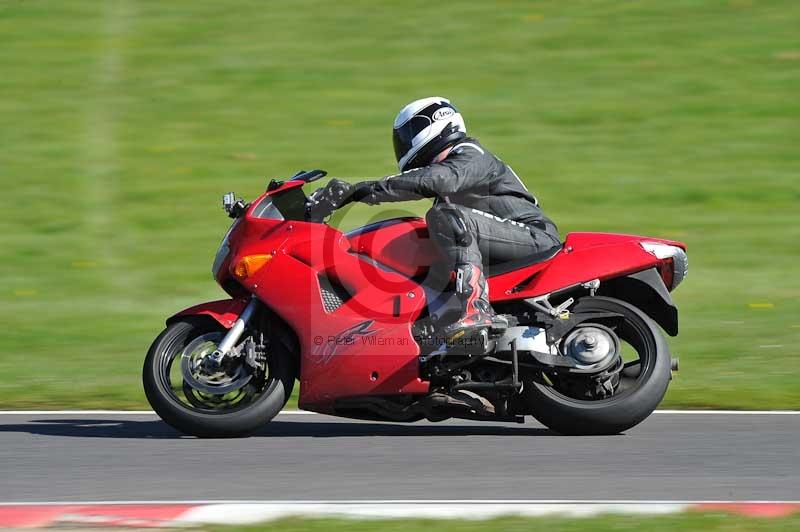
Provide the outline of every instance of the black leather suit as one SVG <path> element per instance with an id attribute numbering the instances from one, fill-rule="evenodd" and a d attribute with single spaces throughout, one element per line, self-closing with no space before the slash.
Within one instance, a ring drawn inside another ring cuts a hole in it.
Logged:
<path id="1" fill-rule="evenodd" d="M 450 259 L 449 269 L 458 264 L 488 265 L 519 259 L 560 244 L 557 227 L 540 209 L 537 201 L 510 167 L 487 150 L 475 138 L 466 138 L 455 144 L 447 157 L 440 162 L 387 177 L 380 180 L 358 183 L 350 200 L 373 204 L 431 198 L 436 202 L 426 215 L 431 237 Z"/>

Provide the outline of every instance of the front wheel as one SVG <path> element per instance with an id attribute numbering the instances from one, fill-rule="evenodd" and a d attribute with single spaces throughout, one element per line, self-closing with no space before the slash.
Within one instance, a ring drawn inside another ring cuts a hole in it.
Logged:
<path id="1" fill-rule="evenodd" d="M 524 383 L 524 399 L 535 418 L 556 432 L 571 435 L 596 435 L 620 433 L 640 423 L 654 411 L 665 395 L 671 376 L 671 358 L 665 338 L 655 323 L 639 309 L 627 302 L 605 297 L 581 298 L 572 311 L 613 314 L 617 317 L 599 320 L 599 324 L 586 325 L 606 336 L 619 347 L 621 359 L 618 373 L 609 376 L 573 375 L 546 371 L 528 376 Z"/>
<path id="2" fill-rule="evenodd" d="M 189 317 L 172 323 L 156 338 L 145 359 L 143 371 L 143 383 L 146 396 L 153 409 L 167 423 L 183 433 L 200 437 L 237 437 L 249 435 L 278 414 L 290 396 L 295 378 L 295 358 L 281 341 L 272 341 L 257 330 L 252 331 L 250 336 L 245 335 L 245 341 L 256 343 L 252 338 L 258 338 L 259 346 L 241 350 L 243 354 L 228 361 L 216 372 L 204 372 L 203 359 L 215 350 L 227 330 L 212 319 Z"/>

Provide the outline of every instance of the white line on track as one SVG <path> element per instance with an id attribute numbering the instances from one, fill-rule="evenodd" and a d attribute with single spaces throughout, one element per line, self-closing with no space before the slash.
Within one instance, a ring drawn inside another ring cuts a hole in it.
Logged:
<path id="1" fill-rule="evenodd" d="M 778 511 L 791 513 L 797 510 L 798 503 L 771 501 L 613 501 L 473 500 L 441 501 L 431 500 L 387 500 L 379 501 L 121 501 L 94 503 L 81 502 L 65 503 L 46 503 L 51 510 L 44 521 L 40 518 L 41 508 L 30 503 L 1 505 L 11 508 L 15 525 L 19 527 L 21 516 L 29 519 L 27 526 L 59 526 L 81 524 L 139 524 L 150 523 L 163 527 L 218 524 L 254 524 L 293 516 L 314 517 L 386 518 L 431 518 L 486 519 L 509 515 L 532 517 L 553 516 L 585 517 L 611 513 L 631 515 L 660 515 L 707 509 L 717 510 L 719 503 L 729 511 L 750 515 L 763 515 Z M 160 508 L 173 516 L 154 519 L 147 512 Z M 103 515 L 103 508 L 113 504 L 111 515 Z M 10 525 L 2 521 L 0 512 L 0 525 Z"/>
<path id="2" fill-rule="evenodd" d="M 443 504 L 594 504 L 694 504 L 800 504 L 800 500 L 734 500 L 730 499 L 672 500 L 629 500 L 551 499 L 468 499 L 440 500 L 430 499 L 342 500 L 222 500 L 205 499 L 201 500 L 116 500 L 94 501 L 77 500 L 69 501 L 48 501 L 0 502 L 0 507 L 15 506 L 41 506 L 104 505 L 108 506 L 121 505 L 190 505 L 213 504 L 277 504 L 286 505 L 309 504 L 344 505 L 356 504 L 362 505 L 405 504 L 434 505 Z"/>
<path id="3" fill-rule="evenodd" d="M 153 411 L 147 410 L 29 410 L 0 410 L 0 415 L 121 415 L 156 415 Z M 800 415 L 800 410 L 765 410 L 761 411 L 753 410 L 673 410 L 666 409 L 664 410 L 656 410 L 653 414 L 672 415 Z M 284 410 L 278 415 L 322 415 L 314 412 L 299 410 Z"/>

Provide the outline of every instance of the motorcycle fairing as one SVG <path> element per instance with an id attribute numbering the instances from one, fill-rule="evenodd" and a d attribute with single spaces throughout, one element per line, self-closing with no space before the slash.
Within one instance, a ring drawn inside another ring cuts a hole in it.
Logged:
<path id="1" fill-rule="evenodd" d="M 264 239 L 249 240 L 237 249 L 234 262 L 241 256 L 270 249 L 274 257 L 252 277 L 240 282 L 281 317 L 296 333 L 300 346 L 300 407 L 317 411 L 332 412 L 333 400 L 339 397 L 367 395 L 420 394 L 428 392 L 428 383 L 420 379 L 418 367 L 419 346 L 414 340 L 411 327 L 426 306 L 425 293 L 421 286 L 401 273 L 384 268 L 353 250 L 345 234 L 324 225 L 299 222 L 280 222 L 281 228 L 263 232 Z M 336 287 L 338 298 L 322 293 L 326 287 Z M 266 224 L 276 222 L 255 221 Z"/>
<path id="2" fill-rule="evenodd" d="M 488 278 L 491 301 L 496 302 L 539 296 L 596 279 L 604 280 L 621 277 L 655 267 L 659 264 L 659 260 L 641 247 L 640 242 L 645 241 L 662 243 L 683 247 L 681 243 L 666 240 L 647 238 L 638 236 L 601 233 L 569 233 L 566 238 L 563 248 L 550 260 Z"/>

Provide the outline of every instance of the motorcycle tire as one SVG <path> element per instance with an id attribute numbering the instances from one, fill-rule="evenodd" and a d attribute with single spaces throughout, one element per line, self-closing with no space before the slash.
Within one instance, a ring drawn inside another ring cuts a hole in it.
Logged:
<path id="1" fill-rule="evenodd" d="M 204 438 L 227 438 L 248 436 L 274 418 L 283 408 L 291 394 L 294 385 L 296 364 L 294 354 L 289 352 L 285 345 L 279 341 L 269 342 L 269 379 L 263 391 L 253 402 L 234 410 L 217 412 L 201 411 L 181 402 L 169 388 L 161 374 L 192 340 L 204 334 L 215 332 L 225 333 L 225 329 L 214 320 L 195 317 L 188 317 L 172 323 L 155 339 L 146 356 L 143 369 L 143 385 L 146 396 L 154 411 L 168 424 L 182 433 Z"/>
<path id="2" fill-rule="evenodd" d="M 620 433 L 640 423 L 654 411 L 664 397 L 671 378 L 671 358 L 667 343 L 660 329 L 644 312 L 629 303 L 609 297 L 590 297 L 579 300 L 572 312 L 607 312 L 621 315 L 628 333 L 637 336 L 650 361 L 644 369 L 640 369 L 636 387 L 621 395 L 599 400 L 576 399 L 561 393 L 552 386 L 537 379 L 525 379 L 523 397 L 528 407 L 535 418 L 553 431 L 566 435 L 607 435 Z"/>

